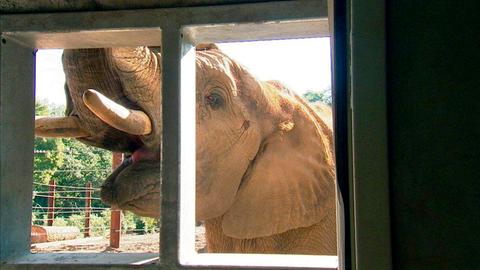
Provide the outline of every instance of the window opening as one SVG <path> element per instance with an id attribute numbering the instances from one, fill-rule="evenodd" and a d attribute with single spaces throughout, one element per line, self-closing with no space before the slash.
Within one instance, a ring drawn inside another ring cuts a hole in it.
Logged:
<path id="1" fill-rule="evenodd" d="M 205 44 L 197 44 L 195 53 L 190 52 L 186 59 L 195 57 L 196 111 L 196 161 L 196 189 L 187 194 L 195 199 L 186 199 L 181 214 L 186 224 L 193 224 L 195 219 L 195 251 L 192 251 L 192 236 L 181 243 L 181 262 L 188 265 L 219 265 L 337 267 L 337 256 L 336 186 L 334 173 L 331 83 L 330 38 L 321 38 Z M 248 188 L 255 181 L 252 176 L 263 172 L 259 186 Z M 296 206 L 294 201 L 306 198 L 310 195 L 315 202 L 301 202 Z M 309 222 L 302 219 L 301 211 L 310 212 Z M 282 175 L 294 181 L 290 184 L 281 182 Z M 193 66 L 185 63 L 182 67 L 182 77 L 186 66 L 192 72 Z M 184 224 L 182 234 L 194 231 Z M 279 145 L 275 146 L 275 133 L 279 133 Z M 288 208 L 287 214 L 275 213 L 280 209 Z M 261 169 L 260 162 L 271 167 L 267 169 Z M 323 216 L 313 223 L 316 214 Z M 295 134 L 292 142 L 288 138 L 289 134 Z M 260 184 L 271 176 L 271 182 Z M 288 217 L 294 225 L 288 227 Z M 189 86 L 192 82 L 192 78 L 186 80 Z M 263 209 L 269 203 L 272 209 Z M 304 182 L 311 175 L 313 180 Z M 230 188 L 227 181 L 232 181 Z"/>
<path id="2" fill-rule="evenodd" d="M 161 60 L 160 47 L 115 47 L 111 48 L 40 50 L 36 52 L 36 100 L 35 104 L 36 124 L 36 135 L 34 147 L 31 247 L 31 253 L 159 253 L 159 213 L 160 189 L 159 141 L 161 129 L 160 114 Z M 111 110 L 118 114 L 111 116 Z M 121 117 L 126 119 L 123 123 Z"/>

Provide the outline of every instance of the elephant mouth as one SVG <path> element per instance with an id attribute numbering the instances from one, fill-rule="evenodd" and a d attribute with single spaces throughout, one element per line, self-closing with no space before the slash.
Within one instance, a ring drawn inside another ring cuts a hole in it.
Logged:
<path id="1" fill-rule="evenodd" d="M 152 151 L 143 148 L 139 148 L 123 160 L 122 164 L 116 168 L 108 178 L 104 182 L 101 188 L 101 197 L 102 201 L 116 209 L 128 210 L 138 215 L 158 218 L 160 215 L 160 151 Z"/>
<path id="2" fill-rule="evenodd" d="M 150 216 L 155 217 L 159 216 L 160 168 L 160 150 L 153 151 L 144 145 L 140 145 L 127 156 L 122 163 L 105 181 L 101 188 L 101 200 L 115 208 L 131 211 L 142 216 Z M 142 111 L 138 110 L 129 109 L 109 99 L 99 92 L 89 88 L 84 94 L 83 98 L 85 105 L 99 118 L 110 126 L 127 133 L 138 138 L 140 142 L 144 141 L 139 137 L 152 134 L 152 124 L 149 116 Z"/>

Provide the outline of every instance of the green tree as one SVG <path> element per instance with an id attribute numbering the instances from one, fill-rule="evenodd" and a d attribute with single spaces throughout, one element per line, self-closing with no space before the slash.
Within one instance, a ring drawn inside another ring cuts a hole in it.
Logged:
<path id="1" fill-rule="evenodd" d="M 39 102 L 35 102 L 35 115 L 38 116 L 48 116 L 49 114 L 49 110 L 47 106 L 43 103 Z"/>
<path id="2" fill-rule="evenodd" d="M 331 90 L 325 90 L 320 92 L 318 91 L 307 91 L 303 96 L 307 101 L 311 103 L 320 102 L 331 106 L 332 105 L 332 101 Z"/>
<path id="3" fill-rule="evenodd" d="M 43 99 L 39 101 L 36 101 L 36 115 L 40 115 L 59 116 L 64 116 L 65 112 L 65 105 L 61 105 L 59 104 L 53 103 L 45 99 Z M 46 114 L 45 112 L 46 109 Z"/>
<path id="4" fill-rule="evenodd" d="M 46 185 L 52 180 L 55 173 L 63 166 L 64 156 L 64 146 L 61 139 L 44 138 L 36 137 L 34 141 L 34 173 L 33 171 L 34 187 L 33 206 L 47 206 L 48 200 L 47 196 L 48 194 L 48 188 Z M 35 102 L 35 116 L 50 116 L 50 109 L 46 104 L 39 102 Z M 34 215 L 34 219 L 43 219 L 45 215 L 39 214 Z M 43 223 L 41 221 L 36 223 L 37 224 Z M 37 212 L 43 212 L 45 211 L 39 210 Z"/>
<path id="5" fill-rule="evenodd" d="M 48 184 L 52 178 L 53 175 L 57 172 L 59 168 L 63 166 L 64 158 L 64 145 L 60 139 L 55 139 L 39 138 L 35 138 L 34 163 L 34 178 L 37 183 Z"/>
<path id="6" fill-rule="evenodd" d="M 63 156 L 64 146 L 61 140 L 59 139 L 44 138 L 36 137 L 34 141 L 34 178 L 38 183 L 47 184 L 51 180 L 53 175 L 63 164 Z M 36 102 L 35 107 L 35 116 L 46 116 L 50 115 L 50 111 L 48 106 L 39 102 Z"/>
<path id="7" fill-rule="evenodd" d="M 61 139 L 65 147 L 65 152 L 63 165 L 56 171 L 54 177 L 57 181 L 58 185 L 78 187 L 77 189 L 64 189 L 65 191 L 70 190 L 76 190 L 76 192 L 68 192 L 68 197 L 75 197 L 84 198 L 86 194 L 84 189 L 89 181 L 95 189 L 92 193 L 92 197 L 99 198 L 100 194 L 98 189 L 111 172 L 112 153 L 108 151 L 86 145 L 76 140 L 70 139 Z M 66 199 L 64 200 L 57 200 L 57 206 L 62 207 L 83 207 L 86 202 L 82 199 Z M 92 207 L 107 207 L 99 200 L 95 198 L 92 202 Z"/>

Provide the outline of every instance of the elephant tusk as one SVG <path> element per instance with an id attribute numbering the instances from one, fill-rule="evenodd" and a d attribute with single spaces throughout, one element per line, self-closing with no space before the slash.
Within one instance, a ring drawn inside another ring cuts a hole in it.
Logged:
<path id="1" fill-rule="evenodd" d="M 69 116 L 67 117 L 36 117 L 35 122 L 35 135 L 39 137 L 47 137 L 56 138 L 60 137 L 67 138 L 72 138 L 85 137 L 90 135 L 88 132 L 81 128 L 78 122 L 79 118 L 75 116 Z"/>
<path id="2" fill-rule="evenodd" d="M 103 121 L 109 125 L 117 129 L 133 135 L 146 135 L 151 133 L 152 129 L 152 125 L 149 116 L 142 111 L 129 109 L 117 103 L 95 90 L 89 89 L 84 93 L 83 98 L 84 103 L 90 110 L 93 113 Z"/>

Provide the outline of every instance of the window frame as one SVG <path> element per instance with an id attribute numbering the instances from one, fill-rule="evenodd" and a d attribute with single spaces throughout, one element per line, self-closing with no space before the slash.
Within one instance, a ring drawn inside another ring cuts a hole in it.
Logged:
<path id="1" fill-rule="evenodd" d="M 392 269 L 391 233 L 390 214 L 388 155 L 387 91 L 386 74 L 387 65 L 386 56 L 386 12 L 385 1 L 379 0 L 369 0 L 361 1 L 348 0 L 347 5 L 347 61 L 348 65 L 347 74 L 349 111 L 348 115 L 349 131 L 349 183 L 351 206 L 351 220 L 350 229 L 351 233 L 352 269 L 362 270 L 373 269 Z"/>
<path id="2" fill-rule="evenodd" d="M 0 264 L 8 269 L 20 269 L 42 257 L 30 253 L 29 233 L 31 206 L 31 173 L 33 169 L 33 131 L 34 101 L 33 90 L 34 59 L 32 55 L 36 48 L 72 46 L 66 34 L 86 31 L 149 30 L 161 28 L 161 39 L 170 41 L 162 43 L 162 49 L 167 52 L 162 58 L 164 83 L 163 90 L 163 108 L 164 130 L 162 154 L 162 178 L 171 180 L 162 183 L 162 215 L 160 264 L 145 266 L 151 268 L 191 269 L 200 267 L 181 266 L 178 262 L 179 221 L 180 103 L 181 79 L 180 60 L 191 47 L 192 37 L 183 37 L 182 27 L 196 25 L 255 23 L 327 18 L 327 0 L 316 1 L 275 1 L 259 3 L 164 9 L 36 14 L 0 15 L 0 31 L 2 35 L 0 54 L 0 236 Z M 337 164 L 342 163 L 345 169 L 339 182 L 339 188 L 344 200 L 344 225 L 347 233 L 340 232 L 342 248 L 340 269 L 391 269 L 389 200 L 388 195 L 388 167 L 385 78 L 385 4 L 379 0 L 368 0 L 357 3 L 331 0 L 329 4 L 334 39 L 332 56 L 336 107 L 334 113 L 336 132 L 345 132 L 345 137 L 336 140 L 336 144 L 343 143 L 342 152 L 337 152 Z M 62 255 L 42 254 L 46 257 L 44 266 L 35 262 L 35 266 L 44 269 L 67 269 L 72 265 L 47 266 Z M 114 255 L 98 256 L 103 263 L 117 259 Z M 62 35 L 66 38 L 49 39 L 47 34 Z M 131 269 L 131 265 L 115 265 L 115 269 Z M 88 256 L 77 254 L 68 257 L 84 259 Z M 93 264 L 92 268 L 105 269 L 103 265 Z M 89 46 L 100 46 L 93 38 Z M 110 39 L 109 44 L 126 45 Z M 152 42 L 159 41 L 158 36 L 152 36 Z M 150 45 L 144 41 L 138 45 Z"/>

